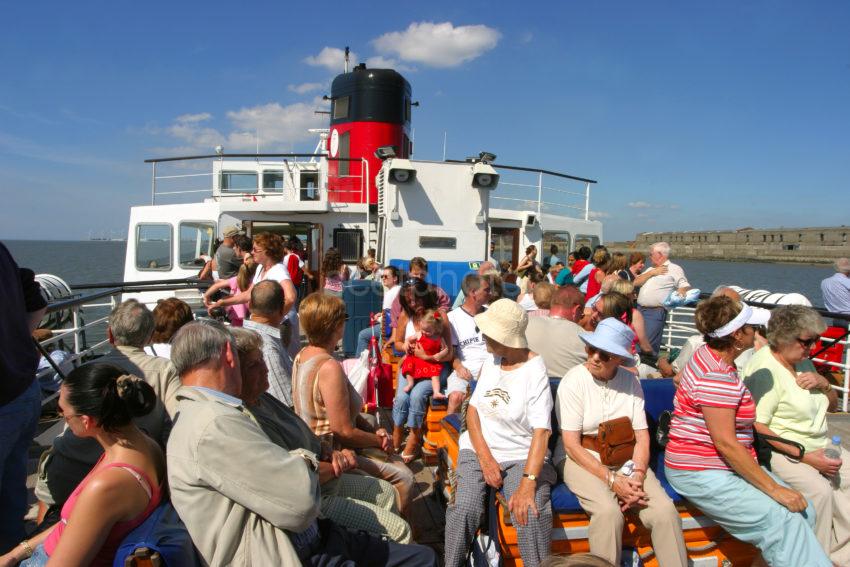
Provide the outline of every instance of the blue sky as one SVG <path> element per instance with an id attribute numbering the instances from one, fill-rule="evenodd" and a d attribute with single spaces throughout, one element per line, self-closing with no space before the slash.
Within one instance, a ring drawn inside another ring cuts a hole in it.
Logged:
<path id="1" fill-rule="evenodd" d="M 415 112 L 416 159 L 441 159 L 444 131 L 448 139 L 448 157 L 459 158 L 489 149 L 504 163 L 542 167 L 597 179 L 591 205 L 604 221 L 606 239 L 628 239 L 639 231 L 850 224 L 850 2 L 806 2 L 442 2 L 348 3 L 220 2 L 94 2 L 7 2 L 3 12 L 7 26 L 0 38 L 0 187 L 5 198 L 0 238 L 75 239 L 104 232 L 125 233 L 129 205 L 149 203 L 150 171 L 143 158 L 209 150 L 220 142 L 229 150 L 253 149 L 258 128 L 262 151 L 313 150 L 315 139 L 303 131 L 324 121 L 312 113 L 335 71 L 335 49 L 350 45 L 360 61 L 395 65 L 408 78 L 421 105 Z"/>

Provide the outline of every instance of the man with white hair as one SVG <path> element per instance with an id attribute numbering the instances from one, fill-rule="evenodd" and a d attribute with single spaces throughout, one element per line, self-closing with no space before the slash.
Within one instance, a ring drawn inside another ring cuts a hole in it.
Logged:
<path id="1" fill-rule="evenodd" d="M 843 257 L 837 259 L 834 263 L 836 273 L 822 281 L 821 287 L 825 309 L 833 313 L 850 314 L 850 259 Z M 832 324 L 838 327 L 848 328 L 848 320 L 842 319 L 833 319 Z"/>
<path id="2" fill-rule="evenodd" d="M 666 267 L 666 272 L 655 275 L 646 280 L 641 286 L 637 300 L 638 308 L 644 318 L 646 335 L 653 349 L 653 354 L 658 355 L 667 314 L 664 302 L 672 291 L 676 290 L 683 296 L 691 287 L 682 268 L 678 265 L 668 261 L 671 250 L 669 244 L 665 242 L 657 242 L 650 247 L 650 258 L 655 268 Z"/>

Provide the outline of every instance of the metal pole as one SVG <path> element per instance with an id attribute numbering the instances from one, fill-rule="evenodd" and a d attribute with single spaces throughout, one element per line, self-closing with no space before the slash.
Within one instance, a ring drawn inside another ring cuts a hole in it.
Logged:
<path id="1" fill-rule="evenodd" d="M 539 222 L 541 211 L 542 191 L 543 173 L 539 171 L 538 176 L 538 192 L 537 215 L 538 222 Z"/>
<path id="2" fill-rule="evenodd" d="M 590 183 L 586 183 L 585 196 L 585 216 L 584 220 L 586 221 L 590 220 L 589 218 L 590 194 Z"/>
<path id="3" fill-rule="evenodd" d="M 365 200 L 367 206 L 366 211 L 366 245 L 367 251 L 370 246 L 371 231 L 370 216 L 370 193 L 368 181 L 369 179 L 369 166 L 367 158 L 361 158 L 363 166 L 361 169 L 361 174 L 365 170 Z"/>
<path id="4" fill-rule="evenodd" d="M 153 161 L 152 166 L 152 186 L 151 205 L 155 205 L 156 185 L 156 171 L 157 163 Z"/>
<path id="5" fill-rule="evenodd" d="M 850 350 L 850 340 L 845 339 L 844 344 L 844 357 L 843 363 L 844 369 L 843 386 L 844 388 L 842 406 L 842 411 L 847 412 L 848 410 L 848 397 L 850 397 L 850 353 L 847 351 Z"/>

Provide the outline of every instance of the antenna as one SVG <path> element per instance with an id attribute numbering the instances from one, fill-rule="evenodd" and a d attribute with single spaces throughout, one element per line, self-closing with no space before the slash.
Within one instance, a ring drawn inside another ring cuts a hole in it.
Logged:
<path id="1" fill-rule="evenodd" d="M 446 157 L 447 137 L 447 131 L 444 131 L 443 151 L 443 161 L 446 161 Z"/>
<path id="2" fill-rule="evenodd" d="M 344 68 L 344 72 L 347 73 L 349 72 L 349 58 L 350 50 L 349 46 L 346 46 L 345 49 Z"/>

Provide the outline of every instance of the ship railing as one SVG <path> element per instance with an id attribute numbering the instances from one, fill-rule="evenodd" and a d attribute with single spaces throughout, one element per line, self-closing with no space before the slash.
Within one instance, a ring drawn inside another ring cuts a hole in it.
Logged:
<path id="1" fill-rule="evenodd" d="M 821 348 L 815 347 L 812 352 L 814 356 L 813 360 L 817 365 L 829 368 L 833 375 L 838 375 L 839 384 L 832 387 L 839 392 L 840 400 L 840 410 L 847 413 L 850 408 L 850 338 L 846 335 L 842 338 L 822 335 L 820 339 Z M 678 307 L 668 311 L 666 323 L 662 338 L 662 345 L 668 352 L 681 347 L 689 337 L 699 333 L 696 327 L 694 319 L 695 307 Z M 850 315 L 833 313 L 822 309 L 816 309 L 828 324 L 834 319 L 850 321 Z M 836 345 L 840 345 L 840 359 L 836 360 L 834 355 L 828 358 L 824 354 Z M 751 305 L 764 308 L 773 309 L 776 305 L 753 302 L 746 302 Z"/>
<path id="2" fill-rule="evenodd" d="M 56 348 L 66 351 L 68 356 L 58 367 L 48 358 L 48 365 L 37 372 L 36 379 L 40 380 L 56 374 L 60 368 L 65 374 L 73 368 L 104 354 L 111 348 L 107 336 L 108 318 L 110 313 L 122 300 L 122 294 L 149 291 L 169 291 L 183 289 L 199 289 L 203 286 L 198 280 L 165 280 L 149 282 L 135 282 L 77 294 L 72 298 L 49 302 L 44 319 L 54 322 L 51 326 L 52 336 L 39 343 L 46 353 Z M 58 397 L 58 390 L 42 397 L 42 406 L 49 404 Z M 81 287 L 103 288 L 104 284 L 92 284 Z"/>
<path id="3" fill-rule="evenodd" d="M 169 202 L 196 202 L 199 198 L 214 197 L 226 200 L 233 199 L 259 201 L 267 200 L 308 201 L 326 201 L 333 200 L 366 202 L 370 180 L 368 161 L 362 158 L 332 158 L 320 153 L 308 154 L 295 153 L 275 154 L 226 154 L 222 154 L 149 159 L 144 161 L 152 166 L 151 189 L 151 205 L 156 205 L 159 197 L 170 197 Z M 291 181 L 282 188 L 263 187 L 262 172 L 256 171 L 256 187 L 238 187 L 222 190 L 220 182 L 216 183 L 221 173 L 215 171 L 215 162 L 221 170 L 224 158 L 230 160 L 227 165 L 264 161 L 263 166 L 278 166 Z M 299 163 L 310 163 L 310 173 L 327 169 L 327 162 L 353 162 L 352 170 L 360 163 L 360 172 L 343 175 L 329 174 L 327 179 L 337 181 L 332 189 L 318 181 L 304 183 L 300 176 Z M 299 158 L 311 158 L 306 162 L 299 162 Z"/>
<path id="4" fill-rule="evenodd" d="M 595 180 L 583 178 L 547 170 L 497 164 L 493 163 L 500 176 L 499 182 L 495 192 L 490 197 L 490 204 L 492 208 L 520 211 L 529 211 L 536 212 L 538 216 L 542 213 L 555 214 L 588 220 L 594 220 L 594 215 L 590 208 L 590 189 Z"/>

